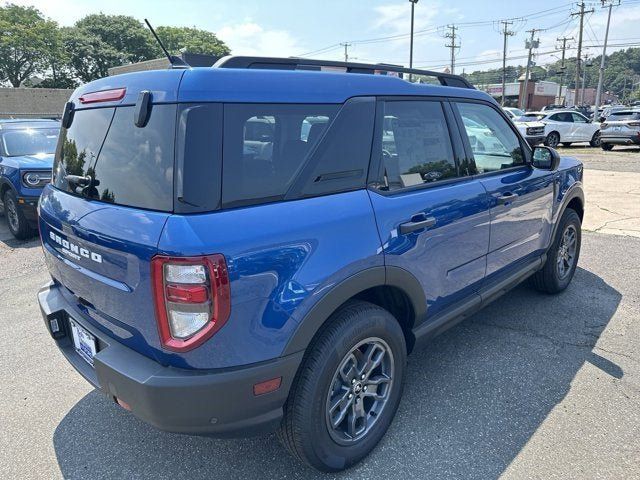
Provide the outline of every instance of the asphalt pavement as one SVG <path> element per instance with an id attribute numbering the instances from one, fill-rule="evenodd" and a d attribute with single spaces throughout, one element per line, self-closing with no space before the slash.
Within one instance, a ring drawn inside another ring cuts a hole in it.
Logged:
<path id="1" fill-rule="evenodd" d="M 12 239 L 0 217 L 0 320 L 5 334 L 0 336 L 0 468 L 3 478 L 57 478 L 82 479 L 111 478 L 277 479 L 348 478 L 428 479 L 555 478 L 640 478 L 640 239 L 594 233 L 584 233 L 582 254 L 574 281 L 566 292 L 557 296 L 541 295 L 523 285 L 410 356 L 404 397 L 392 427 L 374 453 L 356 467 L 340 475 L 321 475 L 294 462 L 272 435 L 242 440 L 223 440 L 166 434 L 149 427 L 90 387 L 63 359 L 43 326 L 34 294 L 48 278 L 38 241 L 19 242 Z"/>

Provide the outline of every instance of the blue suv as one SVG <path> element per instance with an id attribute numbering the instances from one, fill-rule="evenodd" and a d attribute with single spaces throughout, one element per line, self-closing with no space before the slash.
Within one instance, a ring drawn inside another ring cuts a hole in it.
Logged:
<path id="1" fill-rule="evenodd" d="M 52 164 L 60 127 L 60 122 L 49 120 L 24 119 L 20 120 L 0 120 L 0 210 L 4 212 L 10 232 L 18 239 L 25 239 L 35 234 L 37 223 L 36 206 L 43 187 L 51 181 Z"/>
<path id="2" fill-rule="evenodd" d="M 531 148 L 492 98 L 456 76 L 390 66 L 291 59 L 227 57 L 211 68 L 192 68 L 136 73 L 96 80 L 76 90 L 65 109 L 51 185 L 45 188 L 39 204 L 40 233 L 52 282 L 38 293 L 45 324 L 64 356 L 83 377 L 119 405 L 159 429 L 180 433 L 221 436 L 253 434 L 277 430 L 284 446 L 298 459 L 322 471 L 338 471 L 354 464 L 369 454 L 387 430 L 400 403 L 408 354 L 421 343 L 466 318 L 527 278 L 540 292 L 559 293 L 569 285 L 579 259 L 583 210 L 582 164 L 547 147 Z M 424 83 L 409 83 L 401 76 L 419 76 Z"/>

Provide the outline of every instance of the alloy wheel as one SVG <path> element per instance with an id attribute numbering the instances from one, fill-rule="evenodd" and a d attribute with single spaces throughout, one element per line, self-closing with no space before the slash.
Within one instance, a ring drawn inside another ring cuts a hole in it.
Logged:
<path id="1" fill-rule="evenodd" d="M 394 358 L 389 346 L 383 339 L 372 337 L 360 342 L 343 358 L 334 374 L 326 400 L 326 426 L 333 440 L 342 445 L 352 444 L 362 439 L 373 428 L 389 400 L 393 386 Z"/>
<path id="2" fill-rule="evenodd" d="M 558 248 L 557 259 L 557 271 L 559 279 L 564 279 L 569 275 L 575 262 L 577 247 L 577 232 L 574 225 L 568 225 L 562 234 L 562 238 Z"/>
<path id="3" fill-rule="evenodd" d="M 5 199 L 5 211 L 8 223 L 11 228 L 14 232 L 19 230 L 19 220 L 18 215 L 17 208 L 13 199 L 8 196 Z"/>

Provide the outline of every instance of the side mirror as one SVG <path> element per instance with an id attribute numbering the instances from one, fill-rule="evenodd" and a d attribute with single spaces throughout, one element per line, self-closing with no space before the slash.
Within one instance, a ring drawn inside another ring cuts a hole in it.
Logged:
<path id="1" fill-rule="evenodd" d="M 550 147 L 544 146 L 536 146 L 533 150 L 533 166 L 538 169 L 554 171 L 558 168 L 560 161 L 560 156 L 556 150 Z"/>
<path id="2" fill-rule="evenodd" d="M 603 116 L 600 116 L 599 118 L 599 122 L 601 123 L 605 121 L 607 119 Z"/>

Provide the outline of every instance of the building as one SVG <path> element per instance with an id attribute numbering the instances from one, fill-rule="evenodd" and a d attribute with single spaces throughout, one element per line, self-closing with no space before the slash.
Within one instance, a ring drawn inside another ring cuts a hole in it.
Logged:
<path id="1" fill-rule="evenodd" d="M 33 88 L 18 88 L 8 87 L 6 88 L 0 88 L 0 118 L 40 118 L 57 119 L 61 117 L 65 104 L 73 93 L 73 89 Z"/>
<path id="2" fill-rule="evenodd" d="M 165 57 L 161 58 L 130 64 L 109 68 L 108 71 L 109 76 L 140 71 L 168 69 L 169 67 L 169 60 Z M 211 55 L 188 53 L 184 53 L 180 54 L 180 58 L 189 65 L 195 67 L 211 67 L 220 57 Z"/>
<path id="3" fill-rule="evenodd" d="M 595 105 L 597 89 L 592 87 L 583 89 L 578 89 L 578 98 L 577 105 Z M 601 95 L 600 103 L 603 105 L 610 104 L 615 104 L 619 101 L 617 96 L 609 92 L 604 91 Z M 576 104 L 574 100 L 575 96 L 575 91 L 571 89 L 567 92 L 566 103 L 568 106 L 572 106 Z"/>
<path id="4" fill-rule="evenodd" d="M 560 87 L 558 83 L 545 81 L 529 81 L 527 85 L 527 110 L 540 110 L 542 107 L 553 104 L 561 103 L 562 98 L 566 92 L 566 88 L 563 87 L 562 94 L 559 93 Z M 505 106 L 518 107 L 522 106 L 525 93 L 523 80 L 516 82 L 510 82 L 505 84 Z M 484 90 L 499 101 L 502 99 L 502 84 L 490 84 L 488 85 L 477 85 L 479 89 Z"/>

